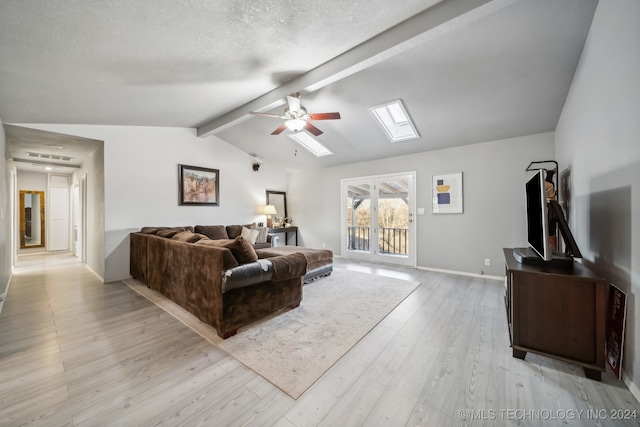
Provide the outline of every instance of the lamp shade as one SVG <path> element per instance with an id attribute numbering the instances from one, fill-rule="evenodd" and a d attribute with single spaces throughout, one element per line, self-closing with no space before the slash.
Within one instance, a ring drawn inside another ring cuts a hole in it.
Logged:
<path id="1" fill-rule="evenodd" d="M 267 215 L 276 215 L 277 213 L 277 212 L 274 205 L 265 205 L 264 208 L 264 214 Z"/>

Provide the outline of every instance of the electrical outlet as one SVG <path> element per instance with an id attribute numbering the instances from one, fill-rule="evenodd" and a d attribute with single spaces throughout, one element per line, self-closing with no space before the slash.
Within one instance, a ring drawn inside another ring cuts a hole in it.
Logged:
<path id="1" fill-rule="evenodd" d="M 490 266 L 491 264 L 491 262 L 489 258 L 485 258 L 485 266 Z"/>
<path id="2" fill-rule="evenodd" d="M 324 242 L 322 245 L 323 248 L 326 248 L 326 246 Z"/>

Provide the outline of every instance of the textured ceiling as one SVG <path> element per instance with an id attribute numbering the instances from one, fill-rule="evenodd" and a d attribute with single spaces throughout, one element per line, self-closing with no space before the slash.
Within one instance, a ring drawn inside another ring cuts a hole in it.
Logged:
<path id="1" fill-rule="evenodd" d="M 67 123 L 199 127 L 199 135 L 213 134 L 270 164 L 291 170 L 329 166 L 555 130 L 596 6 L 597 0 L 465 0 L 385 2 L 380 0 L 304 2 L 292 1 L 200 1 L 190 0 L 84 1 L 61 5 L 59 1 L 31 0 L 0 1 L 0 116 L 5 123 Z M 299 148 L 296 156 L 291 142 L 284 134 L 276 137 L 268 134 L 282 123 L 276 119 L 247 116 L 250 110 L 282 112 L 285 94 L 303 90 L 303 103 L 310 112 L 340 111 L 342 120 L 314 122 L 324 133 L 318 139 L 337 154 L 319 160 Z M 391 144 L 373 121 L 366 108 L 396 99 L 402 99 L 422 136 L 419 140 Z"/>
<path id="2" fill-rule="evenodd" d="M 396 3 L 384 0 L 328 1 L 319 2 L 268 0 L 162 0 L 104 1 L 88 0 L 69 2 L 42 0 L 3 0 L 0 4 L 0 117 L 6 122 L 107 124 L 191 127 L 241 105 L 279 86 L 283 81 L 317 66 L 426 8 L 435 1 L 411 0 Z"/>

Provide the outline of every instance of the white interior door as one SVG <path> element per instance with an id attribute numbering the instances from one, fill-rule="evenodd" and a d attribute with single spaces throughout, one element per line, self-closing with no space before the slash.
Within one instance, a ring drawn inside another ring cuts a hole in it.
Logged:
<path id="1" fill-rule="evenodd" d="M 48 250 L 52 251 L 69 250 L 69 225 L 70 221 L 69 214 L 69 189 L 54 187 L 50 189 L 49 230 L 49 241 Z"/>
<path id="2" fill-rule="evenodd" d="M 65 176 L 51 176 L 50 178 L 49 199 L 48 226 L 48 232 L 49 238 L 47 248 L 50 251 L 70 250 L 70 200 L 69 177 Z"/>
<path id="3" fill-rule="evenodd" d="M 347 258 L 412 266 L 416 265 L 415 246 L 415 171 L 405 173 L 357 178 L 342 181 L 343 242 L 342 253 Z"/>

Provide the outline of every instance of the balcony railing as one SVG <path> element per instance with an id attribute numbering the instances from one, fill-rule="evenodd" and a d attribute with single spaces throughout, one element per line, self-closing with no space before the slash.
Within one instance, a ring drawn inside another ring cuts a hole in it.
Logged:
<path id="1" fill-rule="evenodd" d="M 380 228 L 379 231 L 378 245 L 379 253 L 383 254 L 404 255 L 408 255 L 408 229 L 404 228 Z M 369 227 L 355 226 L 348 227 L 348 250 L 365 251 L 371 251 L 370 244 L 371 240 Z"/>

